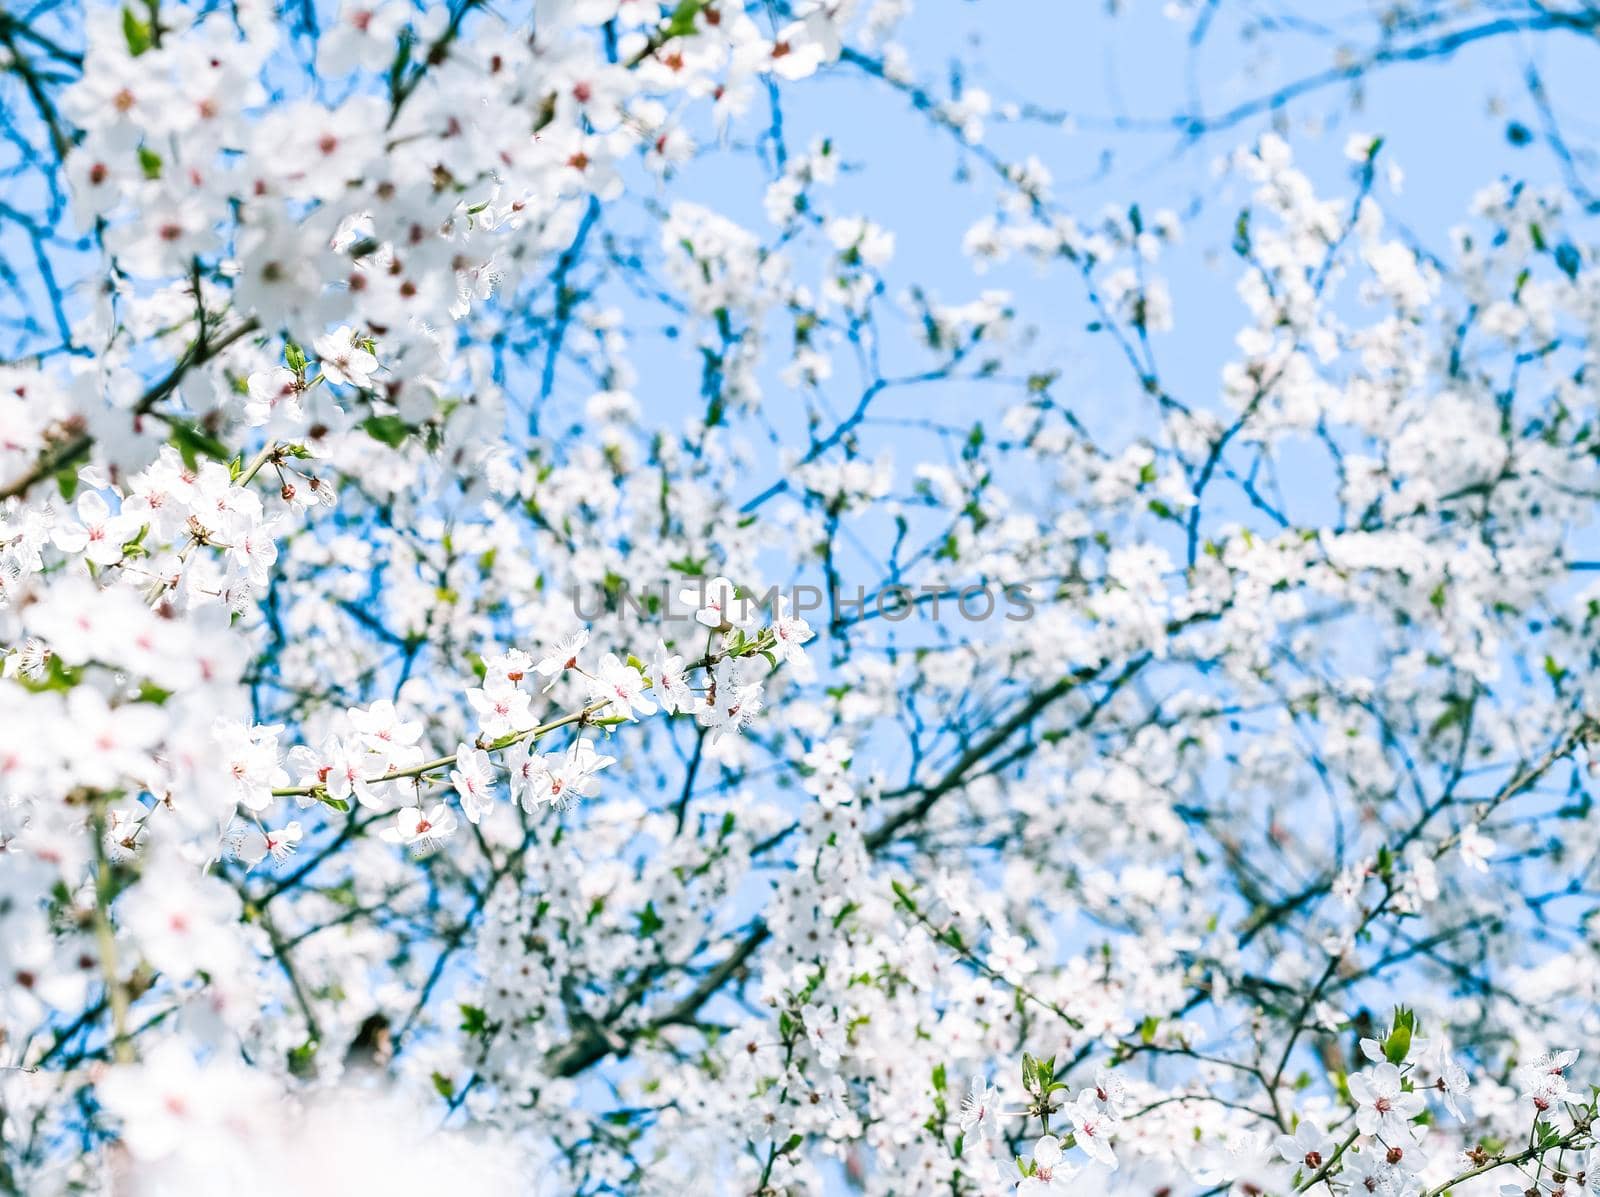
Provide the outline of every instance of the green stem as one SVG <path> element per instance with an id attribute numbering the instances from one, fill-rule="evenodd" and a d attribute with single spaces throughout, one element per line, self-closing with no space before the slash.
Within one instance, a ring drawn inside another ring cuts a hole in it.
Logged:
<path id="1" fill-rule="evenodd" d="M 112 1058 L 119 1063 L 131 1063 L 134 1057 L 133 1046 L 127 1035 L 129 1000 L 127 991 L 119 977 L 114 931 L 110 916 L 109 901 L 111 865 L 105 850 L 106 825 L 103 800 L 96 797 L 91 821 L 96 866 L 94 923 L 107 1000 L 112 1016 Z"/>

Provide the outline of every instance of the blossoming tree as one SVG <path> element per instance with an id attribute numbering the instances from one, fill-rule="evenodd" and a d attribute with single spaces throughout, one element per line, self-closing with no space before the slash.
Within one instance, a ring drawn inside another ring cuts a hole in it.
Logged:
<path id="1" fill-rule="evenodd" d="M 1010 89 L 1005 69 L 918 51 L 954 6 L 898 0 L 541 0 L 537 5 L 129 1 L 0 11 L 0 1173 L 4 1193 L 674 1193 L 1561 1194 L 1595 1186 L 1599 835 L 1586 767 L 1600 731 L 1588 519 L 1600 490 L 1600 295 L 1588 153 L 1540 63 L 1546 38 L 1594 48 L 1600 10 L 1580 0 L 1359 4 L 1326 25 L 1276 4 L 1172 3 L 1164 15 L 1068 13 L 1073 28 L 1128 21 L 1188 48 L 1312 37 L 1304 62 L 1240 66 L 1233 100 L 1095 122 Z M 1528 53 L 1509 133 L 1527 177 L 1489 177 L 1444 229 L 1399 227 L 1381 106 L 1363 111 L 1331 181 L 1300 163 L 1335 135 L 1315 123 L 1385 72 L 1494 43 Z M 1137 171 L 1114 206 L 1088 212 L 1030 146 L 1067 132 L 1105 145 L 1178 143 L 1177 173 L 1205 179 L 1183 211 L 1142 202 Z M 896 191 L 933 154 L 949 195 Z M 990 0 L 964 8 L 1000 29 L 1034 17 Z M 904 144 L 867 157 L 854 145 L 896 120 Z M 1170 338 L 1223 317 L 1207 355 Z M 830 82 L 851 86 L 848 111 L 815 104 Z M 1183 302 L 1197 260 L 1209 274 L 1198 305 Z"/>

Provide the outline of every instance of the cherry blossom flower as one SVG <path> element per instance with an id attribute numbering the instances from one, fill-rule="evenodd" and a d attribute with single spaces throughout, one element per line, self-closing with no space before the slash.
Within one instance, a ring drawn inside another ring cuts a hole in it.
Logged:
<path id="1" fill-rule="evenodd" d="M 1024 1195 L 1073 1192 L 1072 1179 L 1080 1169 L 1065 1159 L 1060 1142 L 1055 1136 L 1045 1135 L 1035 1141 L 1031 1159 L 1032 1172 L 1018 1184 L 1016 1192 Z"/>
<path id="2" fill-rule="evenodd" d="M 1106 1111 L 1114 1117 L 1120 1118 L 1125 1111 L 1129 1098 L 1126 1085 L 1121 1076 L 1109 1069 L 1097 1066 L 1094 1076 L 1093 1095 Z"/>
<path id="3" fill-rule="evenodd" d="M 297 849 L 304 834 L 301 822 L 291 821 L 282 828 L 274 830 L 251 827 L 243 829 L 235 845 L 235 855 L 249 866 L 254 867 L 270 856 L 274 863 L 280 865 L 287 861 Z"/>
<path id="4" fill-rule="evenodd" d="M 235 721 L 223 719 L 214 724 L 213 735 L 223 756 L 226 770 L 234 785 L 236 801 L 252 811 L 263 811 L 273 803 L 272 788 L 288 786 L 288 773 L 281 767 L 278 739 L 283 730 L 281 725 L 248 727 Z"/>
<path id="5" fill-rule="evenodd" d="M 1545 1052 L 1517 1068 L 1515 1078 L 1524 1098 L 1539 1112 L 1543 1113 L 1567 1100 L 1571 1092 L 1564 1071 L 1575 1062 L 1579 1053 L 1575 1050 L 1568 1049 Z"/>
<path id="6" fill-rule="evenodd" d="M 373 753 L 331 735 L 317 751 L 302 745 L 290 751 L 289 759 L 297 768 L 297 785 L 304 787 L 321 787 L 331 799 L 343 802 L 353 798 L 365 808 L 387 811 L 392 808 L 369 779 L 382 774 L 387 765 L 387 755 Z"/>
<path id="7" fill-rule="evenodd" d="M 1333 1140 L 1319 1124 L 1306 1118 L 1297 1126 L 1293 1135 L 1278 1135 L 1274 1142 L 1277 1152 L 1284 1160 L 1304 1168 L 1308 1176 L 1316 1172 L 1332 1161 L 1335 1144 Z"/>
<path id="8" fill-rule="evenodd" d="M 485 686 L 468 689 L 465 696 L 479 715 L 478 729 L 489 739 L 495 739 L 513 732 L 526 730 L 533 725 L 529 695 L 506 678 L 487 677 Z"/>
<path id="9" fill-rule="evenodd" d="M 112 514 L 106 500 L 96 491 L 87 491 L 79 497 L 76 507 L 79 523 L 59 525 L 51 535 L 57 547 L 70 554 L 82 554 L 86 560 L 101 566 L 112 565 L 124 557 L 124 546 L 138 531 L 137 525 L 125 516 Z"/>
<path id="10" fill-rule="evenodd" d="M 663 711 L 670 714 L 694 712 L 698 704 L 696 697 L 690 688 L 684 669 L 684 657 L 670 653 L 664 641 L 658 641 L 657 650 L 650 667 L 650 673 L 653 683 L 653 693 L 660 702 Z"/>
<path id="11" fill-rule="evenodd" d="M 589 641 L 588 630 L 580 630 L 564 637 L 555 644 L 547 654 L 535 663 L 534 668 L 539 675 L 548 679 L 547 690 L 554 686 L 565 671 L 579 669 L 579 654 Z"/>
<path id="12" fill-rule="evenodd" d="M 404 12 L 395 6 L 373 3 L 369 0 L 345 0 L 340 5 L 337 17 L 324 32 L 317 45 L 319 65 L 333 76 L 343 75 L 358 69 L 375 70 L 385 69 L 392 60 L 393 47 L 405 20 Z"/>
<path id="13" fill-rule="evenodd" d="M 695 621 L 713 630 L 750 626 L 753 616 L 750 603 L 728 579 L 719 576 L 704 580 L 697 586 L 685 587 L 678 592 L 678 601 L 693 610 Z"/>
<path id="14" fill-rule="evenodd" d="M 1357 1104 L 1357 1125 L 1362 1134 L 1377 1136 L 1389 1142 L 1408 1142 L 1411 1120 L 1424 1109 L 1425 1101 L 1422 1095 L 1405 1089 L 1400 1069 L 1390 1062 L 1382 1062 L 1369 1069 L 1351 1075 L 1348 1081 L 1350 1092 Z"/>
<path id="15" fill-rule="evenodd" d="M 61 750 L 66 753 L 83 753 L 78 769 L 83 784 L 111 790 L 125 779 L 144 779 L 153 771 L 151 751 L 162 735 L 163 725 L 157 712 L 140 704 L 128 704 L 114 708 L 93 688 L 80 686 L 72 689 L 66 700 L 65 719 L 54 734 L 59 735 Z"/>
<path id="16" fill-rule="evenodd" d="M 793 81 L 805 78 L 814 73 L 827 56 L 827 46 L 815 36 L 809 24 L 805 22 L 794 22 L 781 29 L 772 44 L 769 56 L 769 70 L 786 80 Z"/>
<path id="17" fill-rule="evenodd" d="M 172 1040 L 162 1044 L 138 1067 L 114 1075 L 100 1089 L 101 1100 L 122 1120 L 129 1148 L 141 1159 L 160 1159 L 174 1153 L 187 1139 L 210 1128 L 212 1094 L 204 1081 L 204 1073 L 182 1043 Z"/>
<path id="18" fill-rule="evenodd" d="M 513 648 L 485 661 L 486 685 L 519 685 L 534 667 L 534 662 L 529 654 L 521 650 Z"/>
<path id="19" fill-rule="evenodd" d="M 806 620 L 799 616 L 788 613 L 789 601 L 780 595 L 776 601 L 776 608 L 771 626 L 774 640 L 773 652 L 780 660 L 793 664 L 801 664 L 808 661 L 801 647 L 814 638 L 814 633 Z"/>
<path id="20" fill-rule="evenodd" d="M 1419 1061 L 1420 1074 L 1433 1078 L 1430 1087 L 1438 1091 L 1446 1108 L 1457 1121 L 1465 1121 L 1462 1104 L 1471 1088 L 1470 1076 L 1453 1054 L 1451 1040 L 1446 1034 L 1426 1039 L 1413 1039 L 1411 1055 Z M 1421 1088 L 1420 1081 L 1413 1080 Z"/>
<path id="21" fill-rule="evenodd" d="M 1073 1125 L 1075 1142 L 1092 1159 L 1113 1169 L 1117 1168 L 1118 1160 L 1108 1138 L 1116 1121 L 1101 1105 L 1092 1090 L 1086 1090 L 1067 1108 L 1066 1113 Z"/>
<path id="22" fill-rule="evenodd" d="M 455 814 L 442 804 L 437 804 L 425 811 L 419 806 L 405 806 L 396 812 L 394 826 L 382 829 L 382 838 L 388 842 L 410 847 L 415 855 L 424 855 L 437 849 L 454 834 L 458 826 Z"/>
<path id="23" fill-rule="evenodd" d="M 273 425 L 275 420 L 285 429 L 297 426 L 304 417 L 300 402 L 300 396 L 303 389 L 299 377 L 292 371 L 282 367 L 250 374 L 248 381 L 248 401 L 243 409 L 246 421 L 252 428 Z M 279 414 L 280 405 L 284 409 L 280 420 Z"/>
<path id="24" fill-rule="evenodd" d="M 958 1122 L 963 1134 L 982 1139 L 991 1139 L 999 1134 L 1000 1092 L 981 1075 L 974 1075 L 971 1079 L 967 1094 L 963 1097 Z"/>
<path id="25" fill-rule="evenodd" d="M 747 682 L 738 662 L 727 658 L 713 666 L 711 691 L 697 711 L 698 722 L 710 730 L 712 743 L 716 743 L 750 725 L 763 707 L 763 690 L 760 682 Z"/>
<path id="26" fill-rule="evenodd" d="M 170 857 L 164 860 L 168 868 L 168 882 L 162 886 L 138 886 L 118 901 L 119 914 L 141 956 L 164 975 L 173 978 L 189 978 L 202 971 L 220 976 L 244 964 L 245 955 L 233 929 L 240 912 L 240 901 L 233 889 L 215 877 L 201 876 L 196 869 Z"/>
<path id="27" fill-rule="evenodd" d="M 803 1013 L 806 1041 L 824 1068 L 832 1069 L 837 1067 L 848 1045 L 846 1028 L 837 1010 L 809 1007 Z"/>
<path id="28" fill-rule="evenodd" d="M 615 762 L 615 758 L 598 753 L 589 740 L 580 738 L 568 750 L 541 754 L 532 753 L 526 742 L 519 742 L 511 747 L 505 759 L 510 772 L 512 795 L 526 811 L 537 810 L 541 804 L 567 810 L 584 798 L 594 797 L 599 791 L 598 773 Z"/>
<path id="29" fill-rule="evenodd" d="M 372 377 L 378 366 L 377 358 L 357 342 L 356 331 L 349 326 L 342 326 L 334 332 L 317 338 L 312 343 L 321 364 L 322 375 L 331 384 L 364 388 L 370 386 Z"/>
<path id="30" fill-rule="evenodd" d="M 1484 835 L 1477 824 L 1470 824 L 1462 829 L 1458 847 L 1462 860 L 1469 868 L 1479 872 L 1487 872 L 1489 868 L 1489 861 L 1497 848 L 1494 840 Z"/>
<path id="31" fill-rule="evenodd" d="M 459 797 L 463 812 L 470 823 L 477 825 L 483 816 L 493 805 L 493 774 L 488 754 L 464 743 L 457 746 L 455 768 L 450 771 L 449 778 Z"/>
<path id="32" fill-rule="evenodd" d="M 422 736 L 422 726 L 419 722 L 402 720 L 391 700 L 383 699 L 365 709 L 353 708 L 347 713 L 350 723 L 360 736 L 362 743 L 371 751 L 392 760 L 395 751 L 414 746 Z"/>
<path id="33" fill-rule="evenodd" d="M 1382 1149 L 1364 1148 L 1358 1151 L 1347 1152 L 1342 1159 L 1341 1175 L 1347 1182 L 1351 1193 L 1358 1195 L 1365 1193 L 1378 1194 L 1384 1197 L 1418 1197 L 1422 1191 L 1413 1173 L 1405 1166 L 1404 1159 L 1392 1162 Z"/>
<path id="34" fill-rule="evenodd" d="M 601 660 L 597 675 L 589 681 L 591 698 L 609 701 L 607 713 L 619 714 L 628 719 L 636 721 L 639 715 L 648 715 L 656 712 L 657 706 L 645 695 L 643 675 L 633 666 L 624 662 L 611 652 Z"/>
<path id="35" fill-rule="evenodd" d="M 1218 1159 L 1217 1169 L 1228 1184 L 1228 1192 L 1234 1197 L 1257 1197 L 1261 1194 L 1287 1191 L 1292 1171 L 1279 1158 L 1280 1151 L 1274 1150 L 1272 1135 L 1265 1131 L 1240 1134 L 1229 1142 L 1225 1154 Z"/>

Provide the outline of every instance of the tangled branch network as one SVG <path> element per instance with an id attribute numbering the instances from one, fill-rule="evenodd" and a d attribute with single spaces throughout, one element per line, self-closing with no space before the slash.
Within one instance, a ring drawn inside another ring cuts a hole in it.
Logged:
<path id="1" fill-rule="evenodd" d="M 433 1197 L 1111 1195 L 1115 1197 L 1570 1197 L 1600 1190 L 1600 536 L 1600 143 L 1593 124 L 1600 4 L 1583 0 L 11 0 L 0 12 L 0 1193 L 31 1197 Z"/>

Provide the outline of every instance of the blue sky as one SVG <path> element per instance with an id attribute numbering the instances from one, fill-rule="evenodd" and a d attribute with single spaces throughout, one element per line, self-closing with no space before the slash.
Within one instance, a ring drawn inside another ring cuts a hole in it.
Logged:
<path id="1" fill-rule="evenodd" d="M 1355 130 L 1384 137 L 1381 161 L 1401 168 L 1404 186 L 1396 193 L 1381 172 L 1375 194 L 1393 230 L 1427 251 L 1449 253 L 1448 229 L 1467 219 L 1473 194 L 1500 176 L 1537 183 L 1560 181 L 1557 159 L 1542 144 L 1515 146 L 1506 134 L 1511 121 L 1539 125 L 1522 77 L 1535 63 L 1566 122 L 1582 116 L 1591 46 L 1560 32 L 1481 40 L 1436 61 L 1388 65 L 1365 78 L 1356 96 L 1345 83 L 1306 93 L 1283 115 L 1263 114 L 1191 141 L 1171 130 L 1170 119 L 1196 102 L 1213 114 L 1328 68 L 1338 44 L 1366 44 L 1373 21 L 1365 2 L 1299 6 L 1324 31 L 1242 39 L 1234 4 L 1221 4 L 1200 48 L 1190 46 L 1190 23 L 1168 20 L 1157 0 L 1137 0 L 1115 15 L 1091 0 L 926 0 L 901 28 L 920 82 L 942 99 L 959 56 L 962 83 L 986 89 L 998 106 L 1013 102 L 1071 114 L 1073 123 L 988 120 L 987 144 L 1009 162 L 1036 154 L 1053 172 L 1056 198 L 1085 224 L 1106 206 L 1183 212 L 1184 242 L 1157 267 L 1172 289 L 1177 327 L 1154 340 L 1168 390 L 1196 407 L 1214 406 L 1220 366 L 1235 353 L 1233 338 L 1247 316 L 1234 291 L 1240 264 L 1230 249 L 1239 193 L 1236 184 L 1225 198 L 1214 177 L 1213 162 L 1278 123 L 1323 198 L 1352 197 L 1357 189 L 1343 145 Z M 1062 371 L 1055 396 L 1113 444 L 1153 428 L 1155 415 L 1109 336 L 1092 334 L 1081 287 L 1069 267 L 1042 273 L 1031 263 L 1013 263 L 978 275 L 961 250 L 962 233 L 993 208 L 998 187 L 992 175 L 887 86 L 842 63 L 786 93 L 782 124 L 792 148 L 829 136 L 850 168 L 823 197 L 835 213 L 858 213 L 894 230 L 898 246 L 885 280 L 890 296 L 917 282 L 945 303 L 964 303 L 990 287 L 1008 290 L 1037 337 L 1022 360 Z M 672 197 L 695 199 L 770 238 L 761 207 L 764 168 L 749 155 L 712 153 L 684 167 L 671 186 Z M 651 346 L 642 334 L 636 342 L 641 379 L 635 389 L 649 418 L 666 422 L 698 410 L 693 339 Z M 930 416 L 955 422 L 990 419 L 1012 398 L 972 386 L 937 386 L 887 393 L 873 408 L 883 417 Z M 782 432 L 803 443 L 804 405 L 777 385 L 774 368 L 766 412 Z M 841 367 L 826 395 L 835 412 L 853 404 L 853 376 Z M 1286 496 L 1329 493 L 1324 463 L 1318 476 L 1288 482 Z M 883 434 L 903 464 L 928 447 L 897 431 Z M 795 273 L 815 279 L 822 264 L 801 259 Z M 786 340 L 780 326 L 771 351 L 780 365 Z M 765 121 L 765 97 L 758 97 L 749 120 Z M 920 369 L 928 358 L 902 354 L 899 362 Z"/>
<path id="2" fill-rule="evenodd" d="M 1164 363 L 1179 384 L 1200 394 L 1228 355 L 1244 313 L 1232 290 L 1238 267 L 1227 250 L 1234 212 L 1213 203 L 1212 161 L 1272 125 L 1266 116 L 1191 142 L 1169 132 L 1105 128 L 1112 119 L 1157 124 L 1185 108 L 1195 88 L 1214 112 L 1329 66 L 1335 41 L 1275 34 L 1270 55 L 1241 43 L 1225 17 L 1219 17 L 1201 50 L 1190 51 L 1187 25 L 1165 19 L 1156 0 L 1139 0 L 1116 17 L 1091 0 L 932 1 L 920 6 L 904 27 L 913 62 L 934 93 L 958 53 L 967 84 L 983 87 L 1000 103 L 1015 101 L 1073 114 L 1078 131 L 1040 122 L 988 122 L 990 144 L 1009 160 L 1037 154 L 1055 174 L 1056 194 L 1084 221 L 1106 205 L 1199 210 L 1185 223 L 1189 249 L 1164 263 L 1174 290 L 1178 326 L 1160 342 Z M 1545 34 L 1477 43 L 1440 62 L 1391 65 L 1364 80 L 1354 113 L 1346 84 L 1311 93 L 1297 103 L 1286 129 L 1299 161 L 1327 197 L 1354 193 L 1343 143 L 1354 130 L 1385 137 L 1384 157 L 1405 171 L 1401 193 L 1380 185 L 1378 197 L 1389 216 L 1425 248 L 1445 251 L 1447 229 L 1465 218 L 1472 194 L 1499 175 L 1541 183 L 1559 178 L 1554 159 L 1542 146 L 1513 147 L 1505 135 L 1510 120 L 1535 121 L 1521 78 L 1529 61 L 1539 64 L 1552 94 L 1581 116 L 1591 49 L 1574 36 Z M 783 118 L 793 144 L 803 145 L 812 133 L 833 136 L 846 160 L 863 164 L 843 177 L 829 197 L 840 211 L 855 209 L 893 228 L 898 240 L 894 276 L 924 280 L 958 303 L 986 285 L 1010 288 L 1028 313 L 1047 312 L 1067 280 L 1054 275 L 1040 283 L 1028 266 L 975 277 L 959 249 L 960 232 L 989 208 L 996 186 L 979 168 L 965 184 L 953 178 L 963 157 L 951 139 L 858 72 L 844 65 L 792 93 Z M 1075 295 L 1060 295 L 1061 323 L 1043 333 L 1084 370 L 1082 390 L 1126 388 L 1126 372 L 1084 334 Z M 700 185 L 707 202 L 760 228 L 758 189 L 732 186 L 717 160 L 687 170 L 679 185 L 690 194 Z M 1367 4 L 1304 6 L 1326 24 L 1337 25 L 1335 11 L 1362 12 Z"/>

